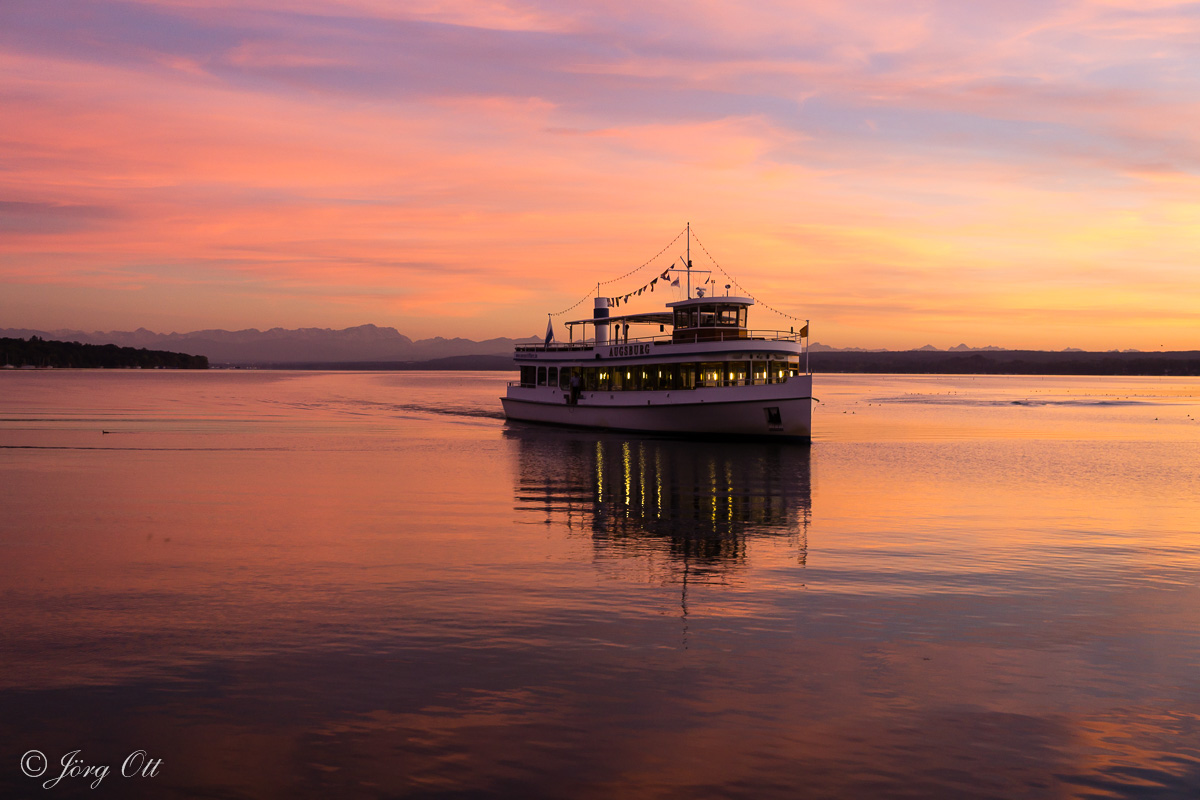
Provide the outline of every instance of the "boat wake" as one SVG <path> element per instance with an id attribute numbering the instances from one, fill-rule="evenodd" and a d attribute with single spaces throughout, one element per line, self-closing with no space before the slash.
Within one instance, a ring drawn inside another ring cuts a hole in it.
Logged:
<path id="1" fill-rule="evenodd" d="M 1016 399 L 978 398 L 926 395 L 913 395 L 909 396 L 871 398 L 867 402 L 873 403 L 939 405 L 946 405 L 970 407 L 988 407 L 1021 406 L 1038 407 L 1042 406 L 1061 407 L 1145 406 L 1164 405 L 1161 401 L 1149 399 L 1054 399 L 1024 398 Z"/>
<path id="2" fill-rule="evenodd" d="M 485 419 L 504 420 L 504 414 L 500 411 L 481 409 L 414 404 L 395 404 L 390 407 L 396 411 L 412 412 L 457 417 Z"/>

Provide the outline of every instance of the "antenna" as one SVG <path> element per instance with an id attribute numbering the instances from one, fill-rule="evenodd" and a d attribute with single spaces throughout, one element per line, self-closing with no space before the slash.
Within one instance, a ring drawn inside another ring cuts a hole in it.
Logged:
<path id="1" fill-rule="evenodd" d="M 693 265 L 690 256 L 690 221 L 686 229 L 688 238 L 687 243 L 687 257 L 680 256 L 680 261 L 684 262 L 684 269 L 672 266 L 667 268 L 667 272 L 679 272 L 686 271 L 687 277 L 686 298 L 693 299 L 693 288 L 691 280 L 691 275 L 693 271 Z M 697 272 L 711 275 L 711 270 L 695 270 Z M 708 284 L 711 278 L 703 283 Z M 697 293 L 697 297 L 703 296 Z M 699 286 L 696 292 L 700 291 Z"/>

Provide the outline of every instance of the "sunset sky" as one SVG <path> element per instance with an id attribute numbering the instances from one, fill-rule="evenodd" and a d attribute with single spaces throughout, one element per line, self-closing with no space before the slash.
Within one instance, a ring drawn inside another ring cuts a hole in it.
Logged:
<path id="1" fill-rule="evenodd" d="M 189 331 L 203 328 L 392 326 L 413 338 L 527 336 L 594 287 L 649 260 L 690 221 L 707 250 L 754 295 L 796 317 L 813 319 L 813 340 L 841 347 L 973 346 L 1197 349 L 1200 341 L 1200 4 L 1150 0 L 688 3 L 329 0 L 165 0 L 141 2 L 2 0 L 0 15 L 0 327 Z M 683 238 L 650 266 L 605 293 L 635 290 L 683 253 Z M 789 321 L 759 309 L 752 325 L 787 328 Z M 669 296 L 660 290 L 628 308 L 656 311 Z M 564 318 L 590 316 L 590 299 Z M 711 266 L 694 245 L 696 267 Z"/>

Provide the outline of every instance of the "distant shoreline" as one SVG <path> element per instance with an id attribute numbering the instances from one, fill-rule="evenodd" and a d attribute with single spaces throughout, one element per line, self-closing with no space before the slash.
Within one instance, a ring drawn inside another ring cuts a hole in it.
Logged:
<path id="1" fill-rule="evenodd" d="M 809 352 L 807 361 L 814 374 L 849 373 L 873 374 L 1171 376 L 1200 377 L 1200 350 L 1160 352 L 1108 352 L 1009 350 L 942 351 L 925 349 L 902 351 L 820 350 Z M 124 368 L 300 370 L 375 371 L 480 371 L 517 372 L 510 354 L 457 355 L 425 360 L 344 360 L 211 362 L 206 356 L 139 348 L 57 341 L 32 336 L 27 340 L 0 337 L 0 362 L 7 368 Z"/>
<path id="2" fill-rule="evenodd" d="M 955 352 L 918 350 L 889 352 L 829 351 L 812 352 L 808 357 L 813 373 L 925 374 L 1066 375 L 1161 376 L 1200 377 L 1200 351 L 1182 351 L 1147 353 L 1017 351 L 993 351 Z M 516 367 L 509 355 L 481 355 L 477 356 L 458 356 L 422 361 L 302 362 L 227 365 L 213 364 L 218 368 L 249 368 L 269 370 L 288 370 L 411 371 L 415 370 L 470 371 L 516 371 Z"/>
<path id="3" fill-rule="evenodd" d="M 1200 351 L 1181 351 L 1150 353 L 1102 352 L 1071 351 L 1059 352 L 1016 350 L 959 352 L 917 350 L 894 352 L 864 352 L 828 351 L 810 353 L 810 362 L 813 373 L 981 374 L 1034 375 L 1200 376 Z"/>

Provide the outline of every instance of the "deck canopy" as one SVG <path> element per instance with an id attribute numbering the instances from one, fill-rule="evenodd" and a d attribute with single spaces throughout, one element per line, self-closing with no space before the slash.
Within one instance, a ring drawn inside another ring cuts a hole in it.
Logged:
<path id="1" fill-rule="evenodd" d="M 631 314 L 599 318 L 591 318 L 565 322 L 567 326 L 582 324 L 592 324 L 596 323 L 605 324 L 627 323 L 632 324 L 656 324 L 661 325 L 672 324 L 673 316 L 671 312 L 649 312 L 651 313 Z"/>
<path id="2" fill-rule="evenodd" d="M 756 303 L 753 298 L 732 296 L 712 296 L 691 298 L 666 304 L 667 311 L 596 317 L 565 322 L 574 339 L 574 325 L 582 325 L 586 335 L 586 325 L 593 325 L 601 342 L 606 340 L 610 329 L 614 331 L 613 338 L 615 342 L 624 327 L 624 338 L 628 340 L 628 329 L 632 324 L 659 325 L 661 330 L 670 324 L 673 342 L 689 342 L 723 340 L 731 338 L 748 338 L 748 308 Z M 608 309 L 600 306 L 598 301 L 597 314 L 607 313 Z"/>
<path id="3" fill-rule="evenodd" d="M 706 305 L 720 304 L 724 305 L 728 304 L 744 306 L 755 305 L 754 298 L 745 297 L 712 295 L 713 296 L 691 298 L 680 301 L 672 302 L 665 304 L 670 308 L 679 308 Z"/>

